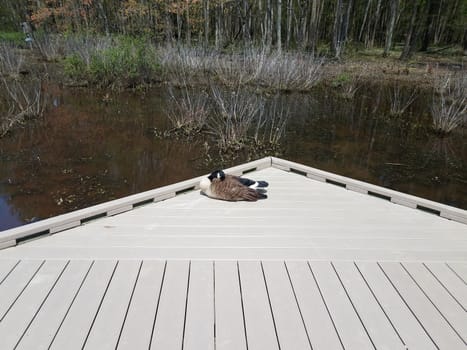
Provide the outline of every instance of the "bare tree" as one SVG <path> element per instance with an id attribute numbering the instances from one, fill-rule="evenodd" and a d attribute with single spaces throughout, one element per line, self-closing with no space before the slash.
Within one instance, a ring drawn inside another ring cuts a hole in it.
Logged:
<path id="1" fill-rule="evenodd" d="M 392 46 L 392 43 L 394 32 L 396 21 L 397 13 L 399 5 L 399 0 L 391 0 L 390 5 L 390 17 L 388 26 L 386 32 L 386 37 L 384 51 L 382 56 L 387 57 Z"/>
<path id="2" fill-rule="evenodd" d="M 408 60 L 412 54 L 415 46 L 417 33 L 416 29 L 419 9 L 423 0 L 415 0 L 414 3 L 410 23 L 406 37 L 404 48 L 399 58 L 401 60 Z"/>

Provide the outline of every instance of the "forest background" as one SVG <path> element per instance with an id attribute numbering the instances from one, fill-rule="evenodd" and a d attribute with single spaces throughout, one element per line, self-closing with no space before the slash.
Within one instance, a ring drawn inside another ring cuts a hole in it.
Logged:
<path id="1" fill-rule="evenodd" d="M 191 45 L 213 46 L 218 49 L 253 45 L 280 50 L 284 49 L 305 50 L 314 54 L 325 54 L 339 59 L 347 51 L 380 48 L 383 56 L 387 56 L 395 45 L 399 46 L 399 58 L 406 61 L 417 51 L 439 52 L 457 47 L 460 55 L 467 51 L 467 0 L 177 0 L 2 0 L 0 7 L 0 31 L 17 31 L 21 22 L 29 22 L 34 29 L 47 32 L 70 33 L 83 32 L 99 34 L 118 34 L 149 37 L 157 43 L 176 42 Z"/>

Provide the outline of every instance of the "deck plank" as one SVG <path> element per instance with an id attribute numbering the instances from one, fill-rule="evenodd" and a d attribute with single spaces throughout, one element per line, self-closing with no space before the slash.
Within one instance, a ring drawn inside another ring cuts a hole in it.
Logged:
<path id="1" fill-rule="evenodd" d="M 421 350 L 426 349 L 436 349 L 435 345 L 429 337 L 422 326 L 404 302 L 404 301 L 393 287 L 379 267 L 376 262 L 356 262 L 359 271 L 365 280 L 377 300 L 386 314 L 408 349 L 417 349 Z"/>
<path id="2" fill-rule="evenodd" d="M 0 286 L 13 270 L 20 262 L 19 260 L 0 260 Z"/>
<path id="3" fill-rule="evenodd" d="M 465 345 L 460 338 L 441 315 L 437 311 L 432 304 L 416 285 L 400 264 L 396 263 L 385 262 L 380 264 L 384 271 L 404 300 L 409 304 L 411 309 L 415 315 L 423 325 L 436 345 L 442 349 L 465 349 Z"/>
<path id="4" fill-rule="evenodd" d="M 56 331 L 59 327 L 65 316 L 87 273 L 90 269 L 91 261 L 71 261 L 61 277 L 53 289 L 31 324 L 25 333 L 16 349 L 47 349 L 51 342 Z"/>
<path id="5" fill-rule="evenodd" d="M 147 248 L 152 247 L 163 248 L 167 247 L 196 248 L 239 247 L 254 248 L 268 247 L 275 248 L 287 248 L 344 249 L 397 250 L 401 243 L 401 239 L 372 237 L 360 238 L 352 237 L 319 237 L 308 235 L 302 235 L 298 236 L 292 235 L 271 236 L 266 233 L 248 235 L 239 233 L 230 235 L 222 234 L 187 236 L 180 235 L 176 236 L 170 235 L 162 236 L 141 234 L 112 237 L 110 241 L 108 236 L 102 235 L 89 236 L 86 242 L 81 235 L 74 238 L 64 237 L 51 241 L 31 245 L 31 247 L 76 247 L 85 248 L 90 245 L 96 248 L 110 248 L 114 247 L 125 248 Z M 422 238 L 418 239 L 404 239 L 404 250 L 409 252 L 423 250 L 430 251 L 457 251 L 462 253 L 467 251 L 467 239 L 461 240 L 449 240 Z"/>
<path id="6" fill-rule="evenodd" d="M 374 349 L 370 339 L 352 306 L 341 284 L 332 267 L 330 262 L 317 262 L 311 261 L 310 266 L 313 273 L 324 297 L 325 301 L 345 349 Z"/>
<path id="7" fill-rule="evenodd" d="M 260 262 L 256 261 L 243 261 L 239 263 L 239 271 L 244 311 L 246 333 L 248 348 L 252 350 L 259 349 L 271 349 L 269 350 L 279 349 L 278 339 L 277 338 L 273 316 L 271 311 L 267 287 L 266 287 Z"/>
<path id="8" fill-rule="evenodd" d="M 47 298 L 54 285 L 60 277 L 67 265 L 67 261 L 46 261 L 31 281 L 10 310 L 0 322 L 0 337 L 2 344 L 2 348 L 7 349 L 13 349 L 18 343 L 31 322 Z"/>
<path id="9" fill-rule="evenodd" d="M 314 280 L 309 267 L 307 263 L 302 261 L 288 261 L 286 264 L 288 272 L 290 276 L 290 280 L 296 295 L 310 339 L 313 349 L 341 349 L 342 346 L 331 318 L 322 299 L 320 292 Z"/>
<path id="10" fill-rule="evenodd" d="M 4 282 L 0 286 L 0 320 L 3 319 L 8 311 L 27 286 L 43 264 L 43 261 L 39 260 L 34 260 L 32 261 L 21 261 Z"/>
<path id="11" fill-rule="evenodd" d="M 242 299 L 239 282 L 237 264 L 235 261 L 214 261 L 214 267 L 215 275 L 214 279 L 215 315 L 215 344 L 217 350 L 246 350 L 247 348 L 243 313 L 242 308 Z"/>
<path id="12" fill-rule="evenodd" d="M 185 308 L 186 304 L 189 269 L 189 261 L 168 261 L 167 264 L 155 322 L 151 345 L 151 349 L 160 349 L 169 350 L 182 348 L 183 340 L 183 335 L 185 320 Z"/>
<path id="13" fill-rule="evenodd" d="M 462 263 L 451 263 L 452 262 L 448 263 L 448 265 L 451 269 L 463 283 L 467 285 L 467 264 L 466 262 Z"/>
<path id="14" fill-rule="evenodd" d="M 147 349 L 150 343 L 152 334 L 152 329 L 156 314 L 157 302 L 159 298 L 165 266 L 165 262 L 148 260 L 143 262 L 134 293 L 122 331 L 118 345 L 118 349 Z"/>
<path id="15" fill-rule="evenodd" d="M 195 350 L 199 349 L 208 350 L 214 350 L 214 292 L 213 269 L 213 262 L 205 261 L 195 261 L 191 263 L 189 289 L 186 314 L 186 320 L 183 349 L 188 350 Z"/>
<path id="16" fill-rule="evenodd" d="M 337 262 L 333 264 L 336 271 L 362 321 L 376 348 L 389 350 L 396 349 L 406 349 L 403 343 L 373 296 L 353 263 L 347 262 Z"/>
<path id="17" fill-rule="evenodd" d="M 66 317 L 54 336 L 50 348 L 58 350 L 65 349 L 82 349 L 86 340 L 86 338 L 99 307 L 116 266 L 116 261 L 95 261 Z"/>
<path id="18" fill-rule="evenodd" d="M 446 290 L 459 304 L 466 313 L 467 311 L 467 285 L 460 280 L 447 266 L 446 264 L 436 263 L 428 263 L 424 265 L 427 266 L 426 267 L 442 285 Z"/>
<path id="19" fill-rule="evenodd" d="M 311 345 L 302 318 L 299 307 L 296 300 L 283 262 L 263 262 L 263 267 L 266 281 L 268 288 L 270 300 L 275 322 L 277 327 L 277 333 L 280 346 L 280 349 L 285 350 L 303 349 L 301 350 L 311 349 Z"/>
<path id="20" fill-rule="evenodd" d="M 457 302 L 446 291 L 442 286 L 430 273 L 422 264 L 414 263 L 404 263 L 403 266 L 420 289 L 433 304 L 440 314 L 450 325 L 458 335 L 467 347 L 467 314 Z M 467 287 L 465 291 L 467 294 Z"/>
<path id="21" fill-rule="evenodd" d="M 452 250 L 406 250 L 402 247 L 398 250 L 370 249 L 363 247 L 359 249 L 346 248 L 342 249 L 337 248 L 289 247 L 264 247 L 128 247 L 58 247 L 48 248 L 20 247 L 8 258 L 21 256 L 28 259 L 67 259 L 118 260 L 150 259 L 173 260 L 291 260 L 354 261 L 395 261 L 428 262 L 462 261 L 466 256 L 466 252 Z"/>
<path id="22" fill-rule="evenodd" d="M 84 349 L 115 349 L 118 341 L 120 332 L 123 326 L 124 318 L 130 302 L 130 298 L 135 285 L 139 269 L 141 265 L 141 261 L 119 261 L 107 291 L 89 333 L 85 344 Z"/>

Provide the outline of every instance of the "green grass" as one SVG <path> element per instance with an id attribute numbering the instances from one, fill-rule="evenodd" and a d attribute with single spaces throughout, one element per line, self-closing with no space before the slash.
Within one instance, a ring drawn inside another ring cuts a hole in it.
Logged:
<path id="1" fill-rule="evenodd" d="M 0 41 L 6 41 L 11 42 L 17 44 L 22 44 L 24 43 L 25 35 L 21 32 L 12 32 L 0 31 Z"/>
<path id="2" fill-rule="evenodd" d="M 124 87 L 144 85 L 151 82 L 160 71 L 159 63 L 155 51 L 155 47 L 147 41 L 142 39 L 127 37 L 117 37 L 113 46 L 103 49 L 95 49 L 91 56 L 89 63 L 87 63 L 79 56 L 75 54 L 66 57 L 65 62 L 65 71 L 71 78 L 79 80 L 83 79 L 87 79 L 91 84 L 102 87 Z"/>

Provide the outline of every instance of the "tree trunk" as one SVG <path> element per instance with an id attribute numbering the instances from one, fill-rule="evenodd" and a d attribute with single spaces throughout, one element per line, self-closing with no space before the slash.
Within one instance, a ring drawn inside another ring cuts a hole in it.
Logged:
<path id="1" fill-rule="evenodd" d="M 321 3 L 320 5 L 321 0 L 312 0 L 311 7 L 310 21 L 309 30 L 309 38 L 308 45 L 313 55 L 316 53 L 317 49 L 319 34 L 319 21 L 322 13 L 321 8 L 322 10 Z"/>
<path id="2" fill-rule="evenodd" d="M 224 35 L 222 26 L 223 24 L 223 4 L 222 2 L 216 6 L 216 19 L 215 24 L 216 22 L 215 33 L 215 45 L 216 49 L 219 49 L 222 44 L 224 40 Z"/>
<path id="3" fill-rule="evenodd" d="M 190 15 L 190 5 L 189 1 L 187 1 L 186 8 L 186 41 L 188 46 L 191 46 L 191 34 Z"/>
<path id="4" fill-rule="evenodd" d="M 427 0 L 428 11 L 427 14 L 424 25 L 424 30 L 421 48 L 420 47 L 420 51 L 426 52 L 432 38 L 433 29 L 436 10 L 437 4 L 439 7 L 439 1 L 433 0 Z"/>
<path id="5" fill-rule="evenodd" d="M 398 8 L 399 4 L 399 0 L 391 0 L 390 9 L 390 17 L 389 22 L 386 33 L 385 44 L 383 55 L 383 57 L 387 57 L 392 46 L 393 35 L 395 26 Z"/>
<path id="6" fill-rule="evenodd" d="M 399 58 L 401 60 L 408 60 L 411 56 L 412 55 L 416 40 L 416 22 L 418 17 L 418 13 L 420 4 L 423 0 L 419 0 L 421 1 L 416 1 L 413 8 L 412 15 L 409 28 L 408 27 L 408 32 L 406 35 L 406 39 L 405 43 L 404 48 Z"/>
<path id="7" fill-rule="evenodd" d="M 365 10 L 363 19 L 359 33 L 358 38 L 359 41 L 362 41 L 363 37 L 363 32 L 365 28 L 368 16 L 369 10 L 371 6 L 372 2 L 372 0 L 367 0 L 367 4 Z"/>
<path id="8" fill-rule="evenodd" d="M 287 19 L 287 23 L 286 42 L 286 48 L 289 49 L 290 47 L 291 38 L 292 30 L 292 19 L 293 13 L 292 9 L 293 5 L 292 0 L 287 0 L 287 9 L 286 13 Z"/>
<path id="9" fill-rule="evenodd" d="M 341 45 L 342 45 L 340 32 L 341 30 L 342 23 L 343 1 L 341 0 L 336 0 L 336 5 L 334 22 L 333 29 L 332 43 L 331 50 L 334 57 L 339 59 L 340 58 L 341 50 Z"/>
<path id="10" fill-rule="evenodd" d="M 204 7 L 203 5 L 204 11 L 204 42 L 206 47 L 210 46 L 209 45 L 209 32 L 210 28 L 209 24 L 210 24 L 209 4 L 209 0 L 204 0 Z"/>
<path id="11" fill-rule="evenodd" d="M 378 0 L 376 8 L 375 15 L 373 19 L 373 29 L 367 45 L 368 48 L 372 48 L 374 45 L 374 44 L 376 33 L 378 26 L 378 22 L 380 18 L 381 12 L 381 0 Z"/>
<path id="12" fill-rule="evenodd" d="M 462 45 L 463 45 L 464 56 L 467 56 L 467 26 L 464 26 L 463 41 Z"/>
<path id="13" fill-rule="evenodd" d="M 332 53 L 335 58 L 340 59 L 345 46 L 345 43 L 347 39 L 347 34 L 349 25 L 350 15 L 353 3 L 353 0 L 349 0 L 347 4 L 347 8 L 345 10 L 345 5 L 343 0 L 337 0 L 336 2 L 335 19 L 333 28 L 332 47 Z"/>
<path id="14" fill-rule="evenodd" d="M 282 20 L 282 0 L 277 0 L 277 20 L 276 24 L 277 28 L 276 27 L 277 35 L 276 33 L 277 37 L 276 39 L 277 41 L 277 48 L 278 52 L 281 52 L 282 46 Z"/>

